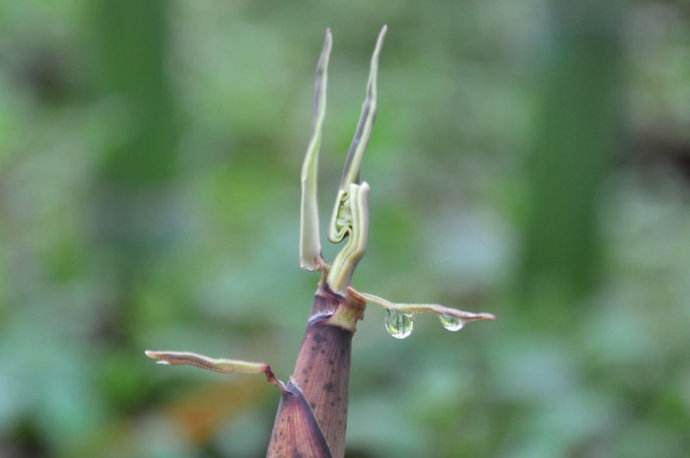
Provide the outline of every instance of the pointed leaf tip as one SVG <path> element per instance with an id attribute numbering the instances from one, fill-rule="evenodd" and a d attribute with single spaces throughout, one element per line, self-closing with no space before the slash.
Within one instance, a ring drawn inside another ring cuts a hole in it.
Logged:
<path id="1" fill-rule="evenodd" d="M 276 416 L 267 454 L 267 458 L 299 457 L 326 458 L 332 458 L 330 448 L 309 404 L 301 390 L 291 378 L 286 385 Z"/>

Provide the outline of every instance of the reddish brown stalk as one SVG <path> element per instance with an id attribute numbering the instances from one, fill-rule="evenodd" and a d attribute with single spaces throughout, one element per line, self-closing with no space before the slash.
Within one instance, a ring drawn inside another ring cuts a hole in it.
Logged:
<path id="1" fill-rule="evenodd" d="M 314 425 L 324 437 L 333 458 L 340 458 L 344 457 L 351 353 L 351 342 L 357 320 L 361 319 L 365 304 L 348 296 L 347 298 L 335 293 L 324 283 L 317 290 L 312 311 L 312 317 L 309 321 L 290 382 L 302 392 L 309 408 L 309 413 L 315 420 Z M 272 458 L 297 456 L 285 452 L 294 446 L 293 437 L 280 433 L 287 422 L 286 417 L 295 414 L 285 409 L 284 401 L 277 414 L 267 456 Z M 347 317 L 336 322 L 331 319 L 335 316 Z"/>

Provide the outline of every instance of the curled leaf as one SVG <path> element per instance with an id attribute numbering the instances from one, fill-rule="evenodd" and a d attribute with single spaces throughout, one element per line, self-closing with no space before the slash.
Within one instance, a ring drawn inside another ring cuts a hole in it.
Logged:
<path id="1" fill-rule="evenodd" d="M 336 292 L 341 293 L 350 284 L 355 268 L 366 252 L 368 241 L 369 218 L 368 195 L 370 189 L 368 183 L 364 182 L 360 184 L 349 184 L 348 205 L 351 221 L 350 226 L 347 230 L 349 238 L 346 244 L 336 256 L 327 278 L 328 285 Z"/>
<path id="2" fill-rule="evenodd" d="M 348 151 L 329 227 L 329 240 L 333 243 L 340 243 L 347 234 L 348 230 L 348 194 L 351 184 L 360 184 L 361 163 L 371 135 L 376 117 L 377 105 L 377 86 L 379 57 L 388 26 L 384 25 L 378 36 L 370 64 L 370 71 L 366 89 L 366 93 L 357 127 Z"/>

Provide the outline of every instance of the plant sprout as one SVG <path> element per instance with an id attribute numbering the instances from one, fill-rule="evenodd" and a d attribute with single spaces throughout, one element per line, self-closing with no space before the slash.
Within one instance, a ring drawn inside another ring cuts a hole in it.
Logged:
<path id="1" fill-rule="evenodd" d="M 368 196 L 370 187 L 361 177 L 361 166 L 374 126 L 377 110 L 377 86 L 379 57 L 387 30 L 385 25 L 379 33 L 371 60 L 365 98 L 357 127 L 347 154 L 328 229 L 328 238 L 331 243 L 345 243 L 331 264 L 324 259 L 321 246 L 317 180 L 319 154 L 326 109 L 326 94 L 332 39 L 331 30 L 326 30 L 323 49 L 317 64 L 311 135 L 301 171 L 301 188 L 299 262 L 301 269 L 320 272 L 320 278 L 303 340 L 292 375 L 285 382 L 277 378 L 268 364 L 227 359 L 215 359 L 189 352 L 147 351 L 147 356 L 164 365 L 190 365 L 222 373 L 262 374 L 281 391 L 281 398 L 268 446 L 267 457 L 285 457 L 344 458 L 351 351 L 351 342 L 358 321 L 363 319 L 366 303 L 386 308 L 385 328 L 394 338 L 405 338 L 412 333 L 415 313 L 429 313 L 437 315 L 444 328 L 455 332 L 469 322 L 495 319 L 493 314 L 468 312 L 437 304 L 415 304 L 397 303 L 366 292 L 361 292 L 352 287 L 352 277 L 367 248 L 369 224 Z"/>

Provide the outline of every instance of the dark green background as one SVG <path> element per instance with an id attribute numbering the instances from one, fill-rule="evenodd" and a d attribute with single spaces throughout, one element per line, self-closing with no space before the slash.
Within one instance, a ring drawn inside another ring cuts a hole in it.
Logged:
<path id="1" fill-rule="evenodd" d="M 355 287 L 398 301 L 432 301 L 499 315 L 499 322 L 474 324 L 458 334 L 444 331 L 434 316 L 418 316 L 413 336 L 401 342 L 384 333 L 382 309 L 370 307 L 354 341 L 348 457 L 683 457 L 690 448 L 690 20 L 685 1 L 457 1 L 333 2 L 8 0 L 0 2 L 0 457 L 256 457 L 263 456 L 279 395 L 259 377 L 225 377 L 188 368 L 158 368 L 142 355 L 145 348 L 187 350 L 213 355 L 271 362 L 280 377 L 290 374 L 318 276 L 298 270 L 299 171 L 309 132 L 313 71 L 327 25 L 335 34 L 319 188 L 325 222 L 364 93 L 370 55 L 378 29 L 386 22 L 390 28 L 381 59 L 379 116 L 361 176 L 372 185 L 370 249 L 354 278 Z"/>

